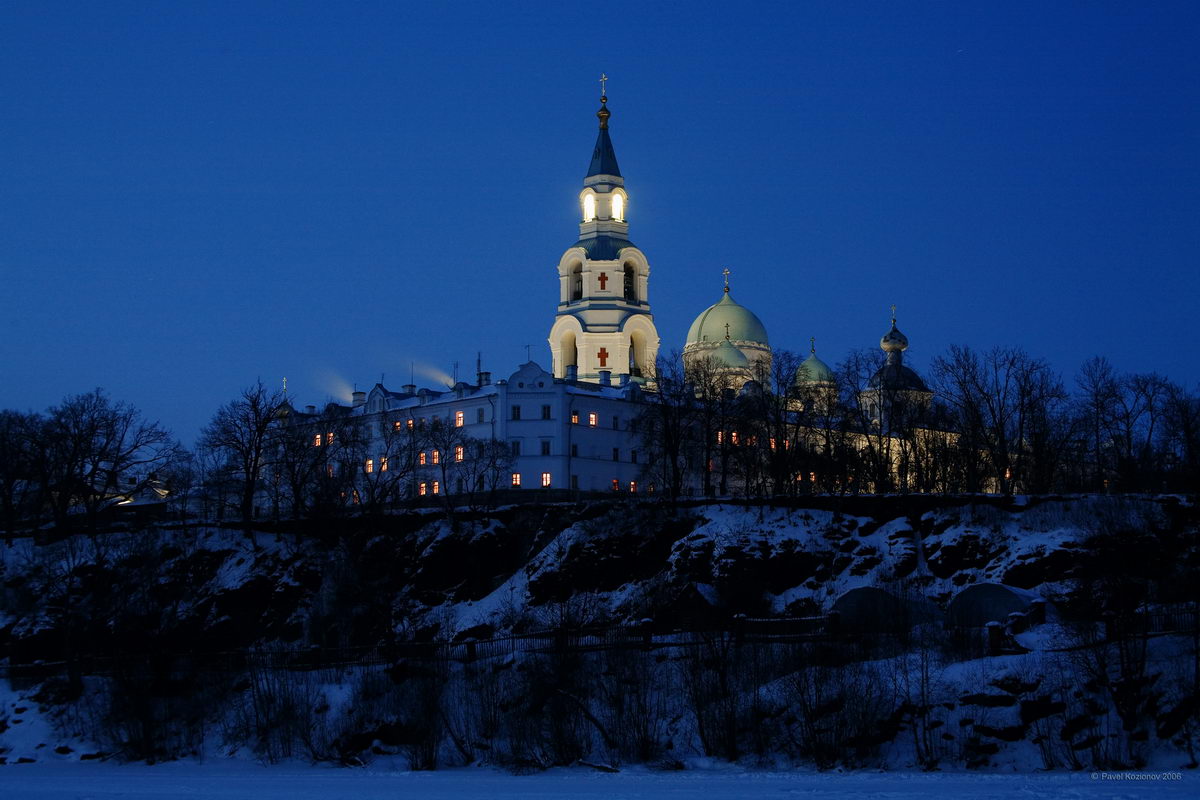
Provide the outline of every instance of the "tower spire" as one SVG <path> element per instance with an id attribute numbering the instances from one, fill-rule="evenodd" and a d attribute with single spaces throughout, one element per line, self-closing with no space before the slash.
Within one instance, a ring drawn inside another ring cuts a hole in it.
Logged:
<path id="1" fill-rule="evenodd" d="M 612 143 L 608 131 L 611 114 L 607 106 L 606 83 L 608 79 L 607 75 L 602 73 L 600 80 L 601 86 L 601 108 L 595 113 L 599 120 L 599 132 L 586 179 L 598 175 L 608 175 L 621 177 Z"/>

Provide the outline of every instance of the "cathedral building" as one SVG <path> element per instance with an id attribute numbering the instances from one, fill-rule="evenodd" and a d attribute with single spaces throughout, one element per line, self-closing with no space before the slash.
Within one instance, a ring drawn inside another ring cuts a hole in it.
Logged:
<path id="1" fill-rule="evenodd" d="M 630 240 L 630 201 L 609 131 L 610 111 L 602 95 L 597 138 L 579 196 L 578 238 L 557 260 L 558 302 L 549 332 L 550 370 L 530 360 L 505 378 L 493 382 L 490 373 L 478 371 L 475 382 L 434 389 L 408 384 L 392 390 L 380 383 L 367 392 L 354 391 L 352 404 L 280 408 L 280 418 L 304 431 L 312 447 L 327 447 L 338 440 L 327 422 L 335 419 L 372 432 L 351 467 L 366 477 L 398 467 L 400 457 L 410 459 L 398 498 L 462 494 L 487 488 L 637 493 L 655 490 L 643 476 L 646 455 L 639 453 L 638 421 L 647 403 L 656 402 L 655 367 L 661 342 L 651 311 L 648 257 Z M 686 336 L 683 357 L 685 372 L 706 364 L 731 377 L 733 390 L 750 391 L 771 374 L 772 352 L 767 330 L 756 314 L 733 300 L 726 268 L 724 289 L 719 299 L 696 317 Z M 922 380 L 901 361 L 909 342 L 894 324 L 880 343 L 888 358 L 860 398 L 880 420 L 903 398 L 928 403 L 929 393 Z M 491 476 L 468 468 L 473 449 L 458 443 L 442 453 L 428 436 L 407 450 L 397 451 L 387 434 L 426 431 L 458 431 L 465 442 L 497 444 L 507 457 L 496 462 Z M 815 347 L 795 374 L 796 394 L 835 403 L 837 391 L 832 370 L 816 356 Z"/>

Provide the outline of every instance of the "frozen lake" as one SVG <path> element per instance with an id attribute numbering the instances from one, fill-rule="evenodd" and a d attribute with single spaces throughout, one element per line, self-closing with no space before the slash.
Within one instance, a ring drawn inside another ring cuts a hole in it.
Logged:
<path id="1" fill-rule="evenodd" d="M 457 769 L 430 773 L 281 766 L 266 768 L 251 764 L 210 762 L 202 765 L 182 763 L 153 766 L 65 763 L 0 766 L 0 798 L 63 800 L 108 800 L 112 798 L 186 798 L 192 800 L 328 800 L 332 798 L 450 800 L 516 800 L 520 798 L 634 800 L 657 798 L 700 798 L 711 800 L 807 797 L 822 800 L 858 798 L 916 798 L 934 796 L 1003 800 L 1043 798 L 1192 798 L 1200 795 L 1200 775 L 1183 771 L 1181 780 L 1168 780 L 1172 773 L 1154 771 L 1120 774 L 1065 773 L 1020 775 L 960 773 L 878 773 L 746 772 L 729 769 L 711 771 L 655 772 L 637 769 L 613 775 L 584 769 L 556 770 L 531 776 L 515 776 L 489 769 Z"/>

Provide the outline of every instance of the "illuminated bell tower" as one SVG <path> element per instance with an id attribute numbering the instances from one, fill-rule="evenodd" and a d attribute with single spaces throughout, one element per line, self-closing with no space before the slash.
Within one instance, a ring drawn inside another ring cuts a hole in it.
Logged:
<path id="1" fill-rule="evenodd" d="M 609 133 L 607 98 L 602 92 L 598 137 L 579 200 L 581 218 L 579 240 L 564 253 L 558 265 L 560 297 L 556 319 L 548 338 L 552 354 L 554 377 L 563 378 L 573 373 L 581 380 L 597 380 L 603 370 L 614 376 L 629 375 L 636 380 L 652 377 L 660 341 L 650 310 L 648 295 L 649 264 L 644 254 L 628 239 L 629 203 Z"/>

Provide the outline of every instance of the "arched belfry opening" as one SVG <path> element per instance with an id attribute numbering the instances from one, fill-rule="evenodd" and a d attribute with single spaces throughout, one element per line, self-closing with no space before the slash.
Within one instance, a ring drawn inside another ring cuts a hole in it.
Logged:
<path id="1" fill-rule="evenodd" d="M 582 300 L 583 290 L 582 264 L 577 263 L 572 267 L 570 281 L 570 299 L 572 302 Z"/>
<path id="2" fill-rule="evenodd" d="M 565 367 L 577 366 L 577 344 L 575 332 L 568 331 L 563 336 L 561 342 L 561 349 L 562 365 Z"/>
<path id="3" fill-rule="evenodd" d="M 635 377 L 645 377 L 647 369 L 646 335 L 641 331 L 634 331 L 630 334 L 629 347 L 629 374 Z"/>
<path id="4" fill-rule="evenodd" d="M 624 266 L 624 299 L 628 302 L 637 302 L 639 299 L 637 295 L 637 277 L 635 267 L 631 264 L 627 262 Z"/>

